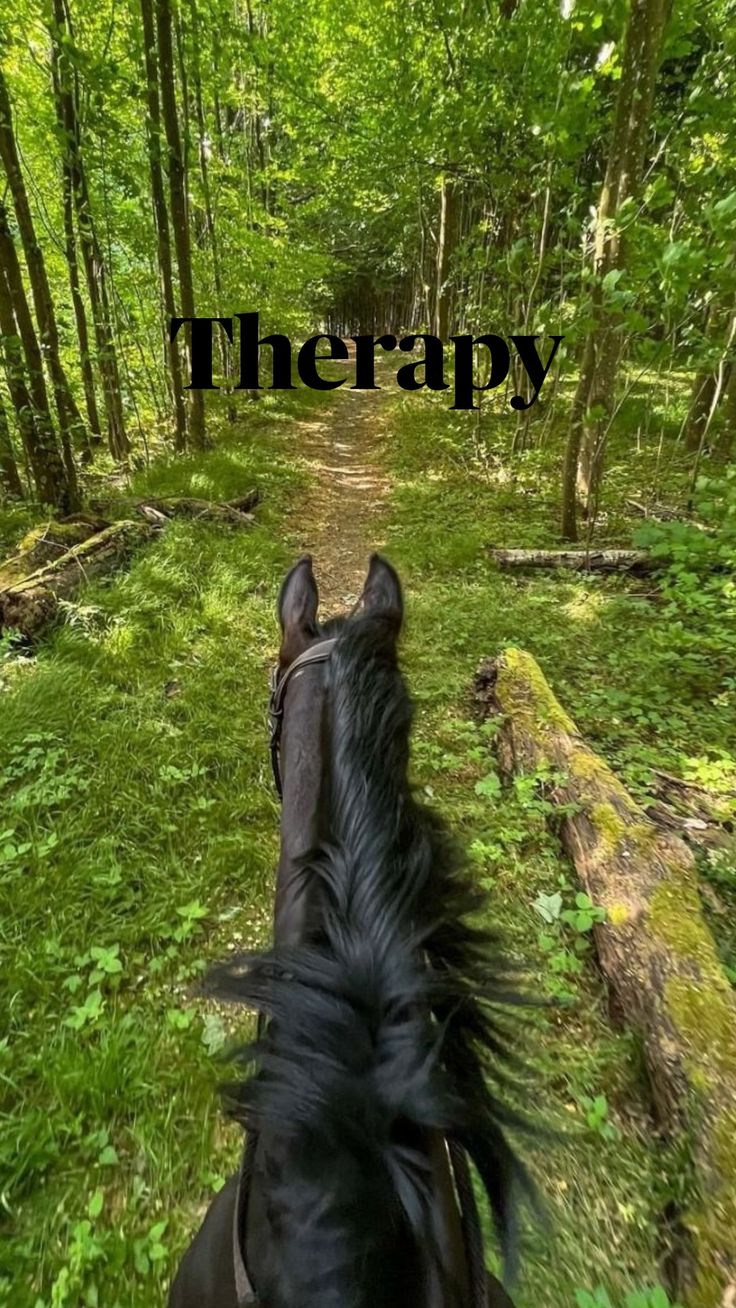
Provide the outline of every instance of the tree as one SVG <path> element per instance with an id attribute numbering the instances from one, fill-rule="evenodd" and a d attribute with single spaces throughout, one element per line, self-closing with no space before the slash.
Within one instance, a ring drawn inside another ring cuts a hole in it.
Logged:
<path id="1" fill-rule="evenodd" d="M 23 498 L 23 488 L 16 462 L 12 439 L 2 398 L 0 395 L 0 485 L 10 497 Z"/>
<path id="2" fill-rule="evenodd" d="M 39 500 L 63 512 L 71 512 L 79 505 L 73 461 L 61 458 L 49 408 L 41 351 L 24 290 L 21 273 L 4 206 L 0 205 L 0 332 L 3 338 L 8 385 Z"/>
<path id="3" fill-rule="evenodd" d="M 121 461 L 127 457 L 130 448 L 125 426 L 122 402 L 122 392 L 112 322 L 107 268 L 102 253 L 94 222 L 82 151 L 80 125 L 70 68 L 69 48 L 73 39 L 73 32 L 65 0 L 54 0 L 54 27 L 52 34 L 60 119 L 64 142 L 64 166 L 70 179 L 96 339 L 97 361 L 105 404 L 109 448 L 114 459 Z"/>
<path id="4" fill-rule="evenodd" d="M 620 353 L 620 339 L 615 316 L 606 300 L 623 265 L 623 242 L 619 218 L 624 204 L 636 196 L 640 184 L 656 74 L 662 46 L 667 13 L 666 0 L 630 0 L 612 134 L 605 174 L 596 212 L 593 267 L 592 325 L 584 344 L 579 381 L 573 401 L 563 475 L 562 532 L 567 539 L 576 540 L 576 493 L 580 493 L 586 510 L 598 487 Z"/>
<path id="5" fill-rule="evenodd" d="M 62 170 L 63 219 L 64 227 L 64 247 L 80 352 L 80 367 L 82 376 L 88 425 L 91 434 L 90 449 L 101 441 L 101 434 L 89 340 L 86 311 L 80 285 L 77 258 L 77 244 L 74 226 L 74 205 L 71 167 L 65 149 Z M 59 76 L 57 65 L 56 44 L 52 48 L 52 68 L 58 124 L 64 139 L 66 134 Z"/>
<path id="6" fill-rule="evenodd" d="M 172 38 L 172 16 L 169 0 L 156 0 L 159 77 L 161 106 L 168 149 L 168 171 L 171 211 L 177 261 L 182 317 L 189 318 L 195 316 L 195 309 L 188 211 L 185 188 L 185 166 L 177 111 Z M 191 390 L 189 429 L 190 440 L 195 448 L 203 448 L 206 443 L 204 401 L 201 390 Z M 191 375 L 191 347 L 188 352 L 188 369 Z"/>
<path id="7" fill-rule="evenodd" d="M 182 450 L 186 444 L 186 412 L 184 403 L 182 375 L 178 342 L 169 338 L 168 323 L 176 314 L 174 291 L 169 219 L 166 203 L 161 162 L 162 134 L 160 115 L 158 65 L 152 0 L 141 0 L 147 104 L 147 143 L 151 194 L 156 232 L 157 255 L 164 315 L 164 337 L 166 344 L 170 390 L 175 416 L 175 449 Z"/>
<path id="8" fill-rule="evenodd" d="M 13 129 L 10 100 L 3 71 L 0 66 L 0 155 L 8 181 L 24 251 L 33 298 L 43 357 L 48 367 L 61 429 L 62 444 L 69 493 L 74 494 L 76 481 L 72 450 L 74 439 L 81 445 L 87 441 L 83 422 L 67 379 L 61 359 L 55 310 L 41 246 L 37 239 Z"/>

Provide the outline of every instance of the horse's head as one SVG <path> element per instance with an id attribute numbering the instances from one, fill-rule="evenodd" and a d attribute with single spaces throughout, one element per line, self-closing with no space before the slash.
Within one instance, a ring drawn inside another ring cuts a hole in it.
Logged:
<path id="1" fill-rule="evenodd" d="M 328 834 L 330 766 L 328 742 L 328 661 L 332 645 L 347 623 L 370 612 L 384 629 L 388 649 L 395 645 L 403 619 L 403 602 L 399 578 L 389 563 L 376 553 L 371 559 L 363 590 L 350 615 L 319 621 L 319 593 L 310 555 L 303 556 L 287 574 L 278 599 L 278 612 L 282 636 L 272 695 L 272 750 L 276 780 L 282 792 L 281 851 L 276 898 L 276 935 L 282 939 L 298 939 L 304 928 L 305 899 L 299 881 L 299 868 Z"/>
<path id="2" fill-rule="evenodd" d="M 271 702 L 283 803 L 273 948 L 225 970 L 220 992 L 261 1012 L 261 1037 L 249 1053 L 256 1071 L 238 1090 L 235 1110 L 257 1139 L 247 1207 L 245 1252 L 261 1308 L 402 1308 L 407 1301 L 423 1308 L 468 1308 L 470 1280 L 485 1290 L 483 1262 L 470 1275 L 445 1144 L 471 1155 L 484 1183 L 502 1235 L 509 1233 L 514 1160 L 499 1123 L 500 1108 L 484 1080 L 483 1055 L 503 1049 L 506 1034 L 494 1010 L 508 983 L 495 972 L 500 963 L 494 941 L 470 920 L 478 905 L 478 892 L 459 867 L 456 850 L 439 822 L 414 799 L 408 779 L 411 703 L 396 660 L 404 607 L 398 577 L 387 561 L 374 554 L 359 601 L 349 616 L 320 623 L 318 590 L 308 556 L 291 569 L 280 592 L 281 651 Z"/>

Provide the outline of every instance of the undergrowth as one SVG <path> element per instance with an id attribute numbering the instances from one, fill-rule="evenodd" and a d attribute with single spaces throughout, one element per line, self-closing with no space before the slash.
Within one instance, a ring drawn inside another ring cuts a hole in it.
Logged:
<path id="1" fill-rule="evenodd" d="M 148 1308 L 164 1302 L 168 1278 L 213 1192 L 234 1165 L 239 1138 L 223 1124 L 216 1092 L 227 1033 L 221 1013 L 200 1003 L 194 991 L 206 962 L 230 943 L 262 940 L 269 928 L 278 825 L 265 740 L 266 666 L 275 649 L 274 598 L 288 558 L 283 539 L 300 480 L 292 419 L 324 399 L 300 391 L 279 405 L 266 402 L 206 456 L 157 460 L 133 477 L 132 491 L 228 499 L 257 483 L 265 495 L 251 532 L 175 521 L 110 584 L 89 587 L 35 654 L 0 648 L 0 1000 L 7 1028 L 0 1043 L 0 1189 L 4 1240 L 0 1254 L 0 1302 L 16 1308 Z M 727 574 L 708 571 L 703 603 L 679 552 L 676 528 L 653 541 L 663 560 L 664 582 L 501 574 L 490 567 L 487 545 L 554 545 L 561 433 L 550 426 L 541 446 L 507 459 L 507 433 L 416 397 L 390 401 L 385 460 L 395 482 L 387 521 L 388 550 L 407 583 L 406 666 L 418 710 L 413 759 L 415 779 L 463 839 L 513 952 L 530 964 L 532 987 L 556 1004 L 532 1016 L 527 1045 L 535 1052 L 525 1103 L 551 1132 L 524 1146 L 547 1201 L 550 1224 L 527 1231 L 517 1304 L 529 1308 L 668 1308 L 659 1280 L 661 1245 L 656 1219 L 683 1182 L 676 1163 L 655 1145 L 636 1041 L 611 1025 L 589 940 L 600 910 L 583 897 L 551 831 L 545 775 L 502 786 L 494 763 L 493 728 L 476 720 L 468 689 L 477 661 L 510 640 L 534 652 L 567 710 L 640 799 L 647 800 L 657 768 L 701 783 L 728 807 L 734 778 L 733 631 L 725 617 Z M 652 433 L 639 439 L 635 454 L 612 447 L 596 543 L 628 544 L 637 525 L 626 504 L 656 479 L 662 499 L 683 502 L 687 493 L 679 452 Z M 702 859 L 726 963 L 734 946 L 723 923 L 736 919 L 736 875 L 728 847 Z M 7 551 L 35 518 L 26 509 L 0 513 L 0 544 Z M 706 526 L 723 545 L 723 517 L 705 507 Z"/>

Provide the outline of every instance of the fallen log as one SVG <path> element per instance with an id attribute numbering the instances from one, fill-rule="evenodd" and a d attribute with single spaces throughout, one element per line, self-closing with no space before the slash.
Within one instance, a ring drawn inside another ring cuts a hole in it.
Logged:
<path id="1" fill-rule="evenodd" d="M 693 855 L 677 835 L 653 825 L 608 766 L 592 752 L 554 695 L 534 658 L 520 649 L 509 649 L 500 658 L 484 661 L 476 675 L 475 692 L 485 714 L 501 716 L 497 744 L 503 773 L 550 771 L 552 800 L 561 806 L 559 833 L 587 895 L 607 912 L 605 921 L 594 928 L 598 956 L 618 1014 L 641 1036 L 656 1116 L 663 1132 L 686 1149 L 694 1185 L 679 1222 L 686 1235 L 679 1272 L 690 1308 L 715 1308 L 736 1276 L 736 1001 L 718 960 L 714 944 L 701 912 Z"/>
<path id="2" fill-rule="evenodd" d="M 151 521 L 161 521 L 168 518 L 193 518 L 202 522 L 218 522 L 240 527 L 250 527 L 252 523 L 252 511 L 259 502 L 259 491 L 254 489 L 239 498 L 222 504 L 208 500 L 197 500 L 191 496 L 178 496 L 168 497 L 150 496 L 136 505 L 137 510 Z"/>
<path id="3" fill-rule="evenodd" d="M 622 549 L 596 550 L 541 550 L 491 548 L 490 555 L 500 568 L 561 569 L 583 572 L 619 572 L 640 573 L 649 572 L 659 565 L 646 550 Z"/>
<path id="4" fill-rule="evenodd" d="M 11 629 L 28 638 L 33 638 L 56 617 L 60 601 L 71 599 L 80 587 L 89 580 L 109 573 L 125 562 L 136 548 L 151 537 L 151 528 L 147 524 L 123 520 L 109 526 L 68 550 L 56 559 L 0 591 L 0 630 Z"/>
<path id="5" fill-rule="evenodd" d="M 84 542 L 109 524 L 105 521 L 77 515 L 60 521 L 52 520 L 32 529 L 21 541 L 15 554 L 0 563 L 0 591 L 19 582 L 45 565 L 54 561 L 75 546 Z"/>
<path id="6" fill-rule="evenodd" d="M 251 526 L 253 521 L 252 512 L 261 501 L 261 495 L 256 487 L 227 502 L 217 502 L 191 496 L 148 496 L 141 499 L 118 501 L 95 500 L 93 504 L 94 510 L 103 513 L 122 510 L 129 514 L 138 513 L 152 523 L 163 525 L 166 520 L 181 517 L 240 526 Z"/>

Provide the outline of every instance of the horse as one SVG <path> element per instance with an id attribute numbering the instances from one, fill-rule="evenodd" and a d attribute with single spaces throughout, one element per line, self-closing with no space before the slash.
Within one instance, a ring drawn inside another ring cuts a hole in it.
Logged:
<path id="1" fill-rule="evenodd" d="M 504 1062 L 512 1062 L 514 981 L 494 933 L 483 924 L 484 899 L 442 821 L 414 795 L 408 776 L 412 707 L 396 655 L 404 610 L 400 579 L 386 559 L 373 554 L 360 599 L 350 615 L 318 624 L 319 597 L 310 556 L 301 557 L 285 578 L 277 604 L 282 636 L 271 702 L 274 773 L 282 798 L 280 854 L 276 882 L 273 943 L 269 949 L 228 960 L 209 973 L 208 992 L 259 1014 L 257 1038 L 237 1056 L 251 1067 L 244 1081 L 226 1088 L 230 1111 L 247 1129 L 243 1163 L 216 1196 L 171 1285 L 169 1308 L 457 1308 L 514 1308 L 501 1283 L 487 1274 L 468 1158 L 478 1173 L 505 1256 L 514 1257 L 519 1196 L 533 1187 L 507 1135 L 519 1119 L 504 1101 Z"/>

